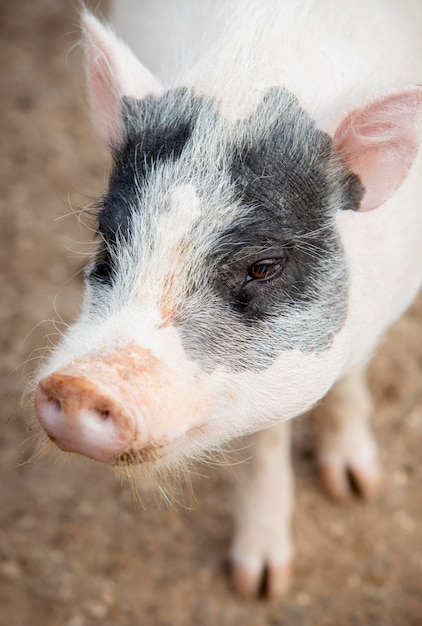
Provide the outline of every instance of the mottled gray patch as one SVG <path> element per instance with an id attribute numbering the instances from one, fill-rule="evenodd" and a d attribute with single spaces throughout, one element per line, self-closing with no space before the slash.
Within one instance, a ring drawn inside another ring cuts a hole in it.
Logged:
<path id="1" fill-rule="evenodd" d="M 343 324 L 347 311 L 348 279 L 346 263 L 334 219 L 337 210 L 358 209 L 363 192 L 360 182 L 333 153 L 331 137 L 319 130 L 291 93 L 280 87 L 267 92 L 250 119 L 234 122 L 223 119 L 213 101 L 196 97 L 185 90 L 177 90 L 159 98 L 149 98 L 142 102 L 128 100 L 123 102 L 128 140 L 116 158 L 109 191 L 100 214 L 100 228 L 104 238 L 113 241 L 116 232 L 136 230 L 139 247 L 154 240 L 153 221 L 146 219 L 151 207 L 151 194 L 158 163 L 161 169 L 160 185 L 172 186 L 189 181 L 194 184 L 201 202 L 201 218 L 191 225 L 182 242 L 184 264 L 177 274 L 184 284 L 174 314 L 174 322 L 179 328 L 186 353 L 208 371 L 219 365 L 231 370 L 261 369 L 269 366 L 282 351 L 297 349 L 306 352 L 327 350 Z M 277 270 L 263 279 L 250 278 L 255 269 L 275 260 Z M 114 273 L 119 273 L 117 250 Z M 170 210 L 163 203 L 157 210 Z"/>
<path id="2" fill-rule="evenodd" d="M 204 107 L 204 100 L 196 97 L 186 89 L 177 89 L 167 93 L 160 97 L 150 96 L 141 101 L 125 97 L 122 101 L 122 113 L 124 121 L 125 138 L 121 146 L 113 152 L 113 165 L 108 189 L 100 204 L 98 214 L 98 229 L 103 243 L 98 250 L 96 260 L 89 272 L 90 281 L 111 285 L 118 275 L 119 267 L 114 263 L 118 256 L 117 245 L 121 244 L 121 239 L 128 239 L 132 225 L 132 211 L 135 206 L 142 212 L 143 204 L 139 201 L 143 190 L 157 166 L 166 162 L 174 163 L 181 155 L 191 136 L 200 109 Z"/>
<path id="3" fill-rule="evenodd" d="M 334 218 L 337 210 L 357 209 L 364 192 L 358 178 L 348 171 L 333 152 L 331 138 L 317 128 L 314 122 L 299 105 L 296 98 L 285 89 L 271 89 L 265 96 L 256 111 L 248 120 L 239 122 L 235 141 L 225 149 L 227 166 L 230 170 L 233 189 L 233 201 L 239 204 L 238 219 L 220 233 L 203 264 L 204 268 L 212 268 L 208 275 L 215 301 L 208 295 L 212 314 L 201 311 L 186 301 L 181 308 L 180 322 L 186 349 L 195 359 L 210 368 L 216 363 L 233 368 L 266 368 L 283 350 L 320 351 L 328 349 L 346 317 L 349 281 L 343 252 Z M 267 280 L 248 280 L 249 269 L 264 258 L 280 260 L 281 270 Z"/>

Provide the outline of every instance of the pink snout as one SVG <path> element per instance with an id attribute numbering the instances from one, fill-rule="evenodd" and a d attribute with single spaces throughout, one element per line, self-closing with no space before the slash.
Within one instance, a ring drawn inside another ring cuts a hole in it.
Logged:
<path id="1" fill-rule="evenodd" d="M 136 421 L 107 387 L 81 376 L 57 373 L 40 380 L 35 397 L 36 413 L 40 423 L 52 441 L 63 451 L 74 452 L 85 455 L 97 461 L 110 462 L 130 447 L 136 436 Z"/>
<path id="2" fill-rule="evenodd" d="M 75 452 L 99 461 L 110 463 L 134 463 L 155 462 L 174 451 L 179 445 L 183 446 L 188 436 L 204 423 L 204 415 L 208 408 L 208 398 L 201 387 L 199 377 L 186 370 L 171 368 L 159 360 L 148 350 L 136 345 L 129 344 L 110 352 L 78 359 L 39 381 L 35 396 L 35 408 L 39 422 L 51 440 L 63 451 Z"/>

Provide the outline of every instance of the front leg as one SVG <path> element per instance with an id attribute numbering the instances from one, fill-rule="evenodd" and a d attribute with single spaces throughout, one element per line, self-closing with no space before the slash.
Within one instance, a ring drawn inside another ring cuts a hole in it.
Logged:
<path id="1" fill-rule="evenodd" d="M 236 592 L 243 597 L 249 598 L 257 596 L 264 591 L 270 598 L 282 595 L 290 586 L 293 552 L 293 544 L 291 530 L 291 521 L 293 509 L 293 476 L 290 454 L 290 423 L 284 422 L 271 428 L 245 438 L 243 454 L 247 460 L 239 465 L 236 472 L 239 476 L 235 501 L 234 524 L 234 536 L 230 552 L 231 572 L 231 581 Z"/>
<path id="2" fill-rule="evenodd" d="M 364 369 L 357 369 L 335 384 L 323 400 L 312 412 L 315 423 L 317 443 L 317 461 L 322 484 L 329 495 L 335 499 L 341 499 L 347 496 L 353 488 L 366 497 L 372 496 L 378 489 L 381 479 L 381 471 L 378 456 L 378 449 L 370 425 L 370 418 L 372 411 L 372 402 L 366 382 Z"/>

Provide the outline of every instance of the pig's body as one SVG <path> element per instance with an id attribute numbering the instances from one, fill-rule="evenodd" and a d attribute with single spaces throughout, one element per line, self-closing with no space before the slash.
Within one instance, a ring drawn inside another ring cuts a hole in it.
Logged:
<path id="1" fill-rule="evenodd" d="M 419 39 L 422 11 L 418 1 L 364 3 L 332 2 L 236 2 L 170 3 L 176 21 L 167 16 L 167 1 L 140 3 L 119 0 L 111 12 L 117 28 L 164 84 L 164 88 L 90 16 L 85 17 L 87 72 L 100 129 L 114 156 L 114 170 L 98 217 L 103 243 L 87 274 L 87 293 L 83 313 L 43 372 L 36 396 L 38 417 L 49 435 L 62 449 L 81 453 L 99 460 L 161 471 L 172 469 L 234 437 L 274 427 L 255 436 L 252 446 L 257 458 L 245 469 L 238 500 L 237 529 L 232 552 L 234 586 L 244 595 L 255 594 L 265 567 L 270 593 L 279 594 L 285 587 L 293 551 L 289 534 L 292 494 L 285 421 L 313 407 L 338 380 L 320 411 L 319 461 L 326 485 L 333 495 L 345 494 L 348 471 L 366 494 L 380 481 L 376 450 L 367 422 L 370 406 L 361 372 L 384 332 L 410 304 L 422 282 L 422 158 L 417 154 L 422 106 L 422 46 Z"/>

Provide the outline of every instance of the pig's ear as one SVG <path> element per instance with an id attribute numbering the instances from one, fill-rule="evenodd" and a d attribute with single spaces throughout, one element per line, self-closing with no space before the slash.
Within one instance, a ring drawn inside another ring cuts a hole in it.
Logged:
<path id="1" fill-rule="evenodd" d="M 354 110 L 339 125 L 334 135 L 334 148 L 351 171 L 357 175 L 366 189 L 360 207 L 360 211 L 369 211 L 384 203 L 398 188 L 406 177 L 418 150 L 420 135 L 420 124 L 422 116 L 422 87 L 411 87 L 399 92 L 392 93 L 360 109 Z"/>
<path id="2" fill-rule="evenodd" d="M 110 147 L 117 149 L 124 139 L 124 129 L 122 115 L 122 98 L 125 96 L 142 99 L 151 94 L 162 92 L 162 87 L 149 71 L 142 65 L 125 44 L 118 40 L 114 33 L 89 12 L 85 11 L 82 16 L 82 36 L 87 80 L 95 117 L 101 136 Z"/>

